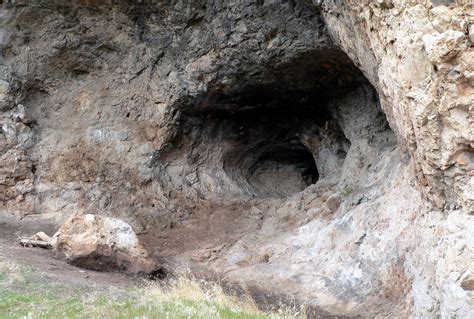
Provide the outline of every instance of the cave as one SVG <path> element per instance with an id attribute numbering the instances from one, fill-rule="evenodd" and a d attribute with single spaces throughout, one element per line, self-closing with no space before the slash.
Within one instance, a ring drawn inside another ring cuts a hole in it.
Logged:
<path id="1" fill-rule="evenodd" d="M 222 196 L 248 196 L 260 198 L 284 198 L 298 193 L 315 184 L 322 178 L 330 178 L 338 168 L 338 175 L 351 144 L 349 136 L 343 131 L 345 117 L 343 108 L 362 107 L 362 117 L 372 117 L 377 119 L 373 124 L 381 122 L 384 129 L 388 127 L 385 117 L 381 111 L 375 90 L 344 53 L 334 50 L 315 52 L 298 57 L 276 69 L 270 67 L 247 77 L 241 74 L 237 77 L 240 81 L 234 86 L 222 86 L 217 84 L 201 94 L 177 104 L 178 122 L 178 138 L 171 142 L 172 150 L 168 153 L 160 154 L 160 162 L 172 163 L 163 168 L 172 184 L 164 187 L 181 187 L 176 185 L 187 185 L 203 194 Z M 181 171 L 177 172 L 175 167 L 180 167 Z M 348 121 L 359 121 L 355 118 Z M 361 93 L 362 86 L 366 90 Z M 372 110 L 374 104 L 379 105 Z"/>
<path id="2" fill-rule="evenodd" d="M 84 267 L 84 249 L 93 252 L 89 261 L 105 268 L 134 273 L 140 267 L 157 262 L 149 274 L 153 278 L 172 277 L 189 268 L 190 275 L 201 274 L 219 283 L 237 284 L 252 294 L 252 304 L 276 306 L 274 313 L 283 315 L 280 300 L 291 300 L 291 308 L 308 317 L 372 317 L 389 318 L 474 317 L 472 303 L 474 275 L 472 265 L 473 168 L 472 96 L 474 30 L 467 0 L 402 1 L 276 0 L 234 1 L 90 0 L 0 0 L 0 249 L 9 269 L 21 269 L 23 263 L 56 280 L 63 292 L 79 283 L 90 291 L 123 284 L 119 276 L 88 272 L 78 277 L 78 269 L 51 260 L 52 254 L 17 248 L 18 236 L 29 240 L 51 234 L 59 256 L 71 253 L 66 261 Z M 152 306 L 156 298 L 145 291 L 134 304 Z M 128 298 L 131 286 L 123 285 L 126 291 L 103 295 L 105 299 Z M 5 286 L 12 293 L 30 290 L 15 281 Z M 62 270 L 56 275 L 50 271 L 52 262 Z M 206 293 L 206 303 L 216 308 Z M 15 309 L 3 309 L 13 317 Z"/>
<path id="3" fill-rule="evenodd" d="M 254 158 L 254 163 L 248 170 L 246 178 L 249 183 L 257 193 L 268 194 L 288 195 L 302 190 L 308 186 L 316 183 L 318 179 L 319 175 L 312 153 L 298 140 L 289 140 L 258 149 Z M 249 157 L 249 154 L 244 155 Z"/>
<path id="4" fill-rule="evenodd" d="M 329 117 L 329 113 L 317 112 L 306 106 L 294 111 L 291 107 L 274 109 L 272 108 L 256 109 L 238 112 L 221 114 L 214 119 L 220 130 L 216 136 L 227 145 L 222 150 L 222 164 L 224 173 L 243 190 L 250 195 L 262 197 L 285 197 L 301 191 L 318 181 L 319 174 L 314 154 L 309 145 L 305 145 L 304 137 L 312 129 L 316 131 L 318 126 L 322 126 Z"/>

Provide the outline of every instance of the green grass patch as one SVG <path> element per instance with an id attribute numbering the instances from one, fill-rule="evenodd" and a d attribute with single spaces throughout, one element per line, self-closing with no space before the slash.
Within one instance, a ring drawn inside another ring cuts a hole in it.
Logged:
<path id="1" fill-rule="evenodd" d="M 260 312 L 251 299 L 233 297 L 225 295 L 220 287 L 215 284 L 205 288 L 186 277 L 177 279 L 173 284 L 166 288 L 153 284 L 143 288 L 130 289 L 112 293 L 107 291 L 96 291 L 70 287 L 65 284 L 55 284 L 48 282 L 35 272 L 30 269 L 0 260 L 0 318 L 43 318 L 47 319 L 62 318 L 158 318 L 181 319 L 193 318 L 201 319 L 217 318 L 240 319 L 257 319 L 298 317 L 290 314 L 279 315 Z"/>

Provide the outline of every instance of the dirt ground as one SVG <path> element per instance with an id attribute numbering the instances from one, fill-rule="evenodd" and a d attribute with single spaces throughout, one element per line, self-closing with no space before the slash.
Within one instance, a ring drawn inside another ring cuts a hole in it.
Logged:
<path id="1" fill-rule="evenodd" d="M 46 219 L 35 217 L 28 217 L 21 220 L 16 216 L 0 215 L 0 259 L 13 262 L 19 265 L 31 267 L 34 271 L 38 271 L 48 281 L 70 285 L 77 287 L 100 289 L 122 288 L 139 286 L 143 282 L 143 278 L 117 273 L 106 273 L 83 269 L 68 264 L 64 261 L 55 258 L 52 250 L 22 247 L 19 243 L 19 237 L 32 235 L 39 231 L 43 231 L 49 235 L 53 235 L 57 228 L 54 222 Z"/>
<path id="2" fill-rule="evenodd" d="M 153 258 L 165 267 L 167 272 L 184 263 L 200 276 L 209 277 L 214 277 L 215 273 L 209 273 L 210 269 L 206 269 L 210 262 L 216 261 L 223 254 L 227 248 L 240 239 L 246 231 L 253 231 L 259 227 L 260 216 L 253 216 L 249 215 L 251 204 L 246 206 L 241 203 L 232 203 L 225 205 L 203 201 L 195 210 L 192 216 L 175 227 L 168 227 L 162 230 L 157 229 L 138 235 L 142 242 L 152 254 Z M 107 273 L 88 270 L 69 265 L 63 260 L 55 258 L 53 251 L 48 249 L 22 247 L 19 243 L 20 237 L 28 237 L 40 231 L 52 236 L 60 226 L 54 217 L 49 218 L 43 215 L 28 215 L 21 219 L 17 216 L 1 213 L 0 218 L 0 258 L 12 261 L 21 265 L 30 266 L 55 282 L 89 287 L 94 286 L 131 286 L 138 285 L 146 279 L 119 273 Z"/>
<path id="3" fill-rule="evenodd" d="M 180 227 L 169 230 L 162 236 L 152 235 L 140 236 L 142 241 L 150 241 L 155 240 L 156 248 L 161 248 L 161 261 L 168 262 L 167 266 L 177 265 L 178 260 L 171 257 L 175 252 L 189 257 L 195 262 L 189 265 L 191 272 L 198 278 L 220 282 L 226 292 L 250 294 L 257 306 L 265 311 L 272 311 L 282 306 L 297 307 L 298 301 L 277 293 L 262 290 L 257 286 L 247 285 L 245 291 L 235 283 L 225 280 L 205 265 L 219 258 L 226 246 L 235 241 L 242 235 L 242 230 L 257 227 L 254 218 L 249 218 L 248 222 L 237 223 L 241 214 L 247 215 L 248 211 L 244 211 L 233 205 L 219 209 L 212 205 L 206 209 L 201 209 L 199 214 Z M 151 281 L 147 278 L 119 273 L 100 272 L 79 268 L 68 264 L 63 260 L 55 258 L 53 251 L 45 249 L 24 247 L 19 244 L 19 238 L 23 236 L 30 236 L 40 231 L 44 231 L 47 235 L 53 235 L 60 225 L 53 219 L 48 219 L 38 215 L 28 216 L 20 220 L 17 216 L 0 214 L 0 260 L 11 261 L 21 266 L 27 266 L 39 273 L 44 281 L 76 288 L 85 288 L 89 290 L 116 292 L 124 291 L 128 288 L 141 287 L 145 286 Z M 313 313 L 322 318 L 333 318 L 320 309 L 307 306 L 307 312 L 310 318 Z M 233 228 L 218 227 L 221 225 L 233 225 Z"/>
<path id="4" fill-rule="evenodd" d="M 234 203 L 217 203 L 204 200 L 196 205 L 191 216 L 185 220 L 181 221 L 177 226 L 172 226 L 160 231 L 153 231 L 138 235 L 140 239 L 153 255 L 157 259 L 163 258 L 167 260 L 172 260 L 180 256 L 195 255 L 205 251 L 211 252 L 216 247 L 228 246 L 234 243 L 245 234 L 253 230 L 257 227 L 255 220 L 249 216 L 249 211 L 252 205 L 240 202 Z"/>

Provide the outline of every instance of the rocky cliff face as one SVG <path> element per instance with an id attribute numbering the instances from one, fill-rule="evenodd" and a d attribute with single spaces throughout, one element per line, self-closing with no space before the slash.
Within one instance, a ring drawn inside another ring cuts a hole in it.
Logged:
<path id="1" fill-rule="evenodd" d="M 1 3 L 0 16 L 0 164 L 0 194 L 4 213 L 53 215 L 60 222 L 72 214 L 91 213 L 119 217 L 128 221 L 155 257 L 173 263 L 190 263 L 260 290 L 289 295 L 313 306 L 320 314 L 436 317 L 440 315 L 466 317 L 473 315 L 473 234 L 474 166 L 473 83 L 474 65 L 472 5 L 450 1 L 215 1 L 74 1 L 8 1 Z"/>

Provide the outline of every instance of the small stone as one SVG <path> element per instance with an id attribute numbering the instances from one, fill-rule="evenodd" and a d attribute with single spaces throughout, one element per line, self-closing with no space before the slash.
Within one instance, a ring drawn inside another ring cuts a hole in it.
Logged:
<path id="1" fill-rule="evenodd" d="M 472 275 L 471 275 L 467 277 L 469 278 L 464 279 L 461 283 L 461 287 L 465 290 L 471 291 L 474 290 L 474 276 Z"/>

